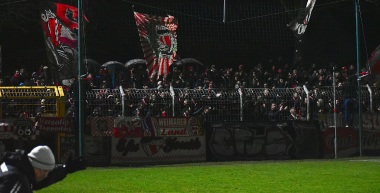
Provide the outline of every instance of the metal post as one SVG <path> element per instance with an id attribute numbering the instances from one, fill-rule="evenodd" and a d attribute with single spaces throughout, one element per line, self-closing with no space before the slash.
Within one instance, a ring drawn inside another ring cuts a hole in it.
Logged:
<path id="1" fill-rule="evenodd" d="M 336 110 L 336 88 L 335 71 L 335 67 L 333 67 L 333 91 L 334 111 L 333 109 L 334 117 L 334 144 L 335 160 L 337 157 L 337 123 L 336 119 L 337 121 Z"/>
<path id="2" fill-rule="evenodd" d="M 306 99 L 307 113 L 306 120 L 309 121 L 310 119 L 310 93 L 306 86 L 307 85 L 303 85 L 304 92 L 306 93 Z"/>
<path id="3" fill-rule="evenodd" d="M 122 117 L 126 116 L 125 115 L 125 95 L 124 90 L 122 86 L 119 86 L 119 90 L 121 95 L 121 99 L 122 111 Z"/>
<path id="4" fill-rule="evenodd" d="M 243 92 L 241 88 L 238 88 L 238 91 L 240 99 L 240 121 L 243 121 L 244 114 L 242 113 L 244 113 L 243 108 Z"/>
<path id="5" fill-rule="evenodd" d="M 78 24 L 78 96 L 79 94 L 78 99 L 79 104 L 78 111 L 78 131 L 79 131 L 78 135 L 79 153 L 78 151 L 80 157 L 81 156 L 84 154 L 82 152 L 83 148 L 82 141 L 83 137 L 82 116 L 83 118 L 82 107 L 82 90 L 81 71 L 81 64 L 82 60 L 81 55 L 81 25 L 82 16 L 81 7 L 81 0 L 78 0 L 78 8 L 77 6 L 78 12 L 78 16 L 77 20 Z"/>
<path id="6" fill-rule="evenodd" d="M 359 0 L 355 0 L 355 13 L 356 33 L 356 59 L 357 71 L 357 75 L 358 95 L 358 118 L 359 140 L 359 152 L 361 158 L 362 156 L 362 122 L 361 103 L 361 88 L 360 84 L 361 80 L 360 73 L 360 53 L 359 31 Z"/>
<path id="7" fill-rule="evenodd" d="M 174 89 L 172 85 L 171 84 L 169 90 L 170 88 L 170 94 L 172 98 L 172 115 L 174 118 L 175 114 L 175 94 Z"/>
<path id="8" fill-rule="evenodd" d="M 371 113 L 373 113 L 373 93 L 371 87 L 367 84 L 366 86 L 368 90 L 370 97 L 370 107 L 369 108 Z"/>
<path id="9" fill-rule="evenodd" d="M 224 0 L 223 14 L 223 23 L 226 23 L 226 0 Z"/>

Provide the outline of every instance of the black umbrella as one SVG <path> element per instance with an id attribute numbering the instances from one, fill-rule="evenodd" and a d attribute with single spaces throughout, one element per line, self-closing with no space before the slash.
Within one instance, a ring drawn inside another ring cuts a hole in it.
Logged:
<path id="1" fill-rule="evenodd" d="M 204 64 L 199 61 L 199 60 L 192 58 L 184 58 L 179 60 L 178 60 L 175 62 L 170 66 L 171 70 L 175 67 L 184 69 L 183 70 L 183 72 L 185 72 L 187 67 L 191 66 L 195 66 L 196 67 L 196 71 L 199 71 L 199 69 L 204 68 Z"/>
<path id="2" fill-rule="evenodd" d="M 132 59 L 125 63 L 125 68 L 130 69 L 136 67 L 144 69 L 146 69 L 146 61 L 143 59 Z"/>
<path id="3" fill-rule="evenodd" d="M 116 68 L 122 68 L 124 67 L 123 63 L 116 61 L 109 61 L 107 62 L 101 65 L 103 66 L 100 67 L 105 68 L 113 69 Z"/>
<path id="4" fill-rule="evenodd" d="M 99 64 L 96 60 L 93 59 L 87 58 L 83 60 L 83 64 L 86 65 L 91 65 L 100 66 L 100 62 Z"/>
<path id="5" fill-rule="evenodd" d="M 114 89 L 115 86 L 115 81 L 116 71 L 122 68 L 124 68 L 124 66 L 121 62 L 115 61 L 109 61 L 105 63 L 100 67 L 110 69 L 112 73 L 112 83 Z"/>
<path id="6" fill-rule="evenodd" d="M 87 67 L 87 71 L 93 73 L 95 72 L 96 73 L 98 72 L 101 65 L 96 60 L 87 58 L 88 59 L 84 59 L 83 61 L 83 65 Z"/>

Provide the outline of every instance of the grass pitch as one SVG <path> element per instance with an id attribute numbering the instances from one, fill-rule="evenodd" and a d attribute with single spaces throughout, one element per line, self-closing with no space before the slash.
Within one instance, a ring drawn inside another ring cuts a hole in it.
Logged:
<path id="1" fill-rule="evenodd" d="M 63 192 L 68 193 L 127 192 L 243 192 L 291 192 L 320 193 L 324 192 L 329 193 L 338 192 L 345 193 L 354 192 L 373 193 L 380 192 L 380 159 L 368 158 L 369 159 L 360 158 L 361 159 L 313 160 L 287 161 L 260 161 L 238 162 L 215 162 L 139 167 L 121 167 L 91 168 L 71 174 L 64 180 L 58 183 L 37 192 L 38 193 L 56 193 Z"/>

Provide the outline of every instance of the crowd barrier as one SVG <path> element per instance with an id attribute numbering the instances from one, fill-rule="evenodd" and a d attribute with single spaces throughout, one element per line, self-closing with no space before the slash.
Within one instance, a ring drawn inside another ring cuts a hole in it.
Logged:
<path id="1" fill-rule="evenodd" d="M 57 142 L 58 136 L 62 133 L 66 133 L 72 130 L 71 119 L 67 120 L 63 120 L 65 115 L 65 105 L 66 99 L 62 87 L 50 86 L 36 86 L 32 87 L 26 86 L 22 86 L 18 87 L 0 87 L 0 156 L 6 150 L 11 150 L 20 148 L 27 150 L 38 144 L 48 144 L 54 149 L 57 156 L 61 156 L 57 147 Z M 74 144 L 72 149 L 75 149 Z"/>
<path id="2" fill-rule="evenodd" d="M 321 113 L 316 110 L 317 99 L 329 101 L 334 97 L 338 100 L 343 100 L 341 91 L 337 89 L 335 93 L 331 87 L 322 87 L 311 91 L 305 87 L 274 89 L 245 88 L 241 89 L 181 89 L 177 88 L 161 89 L 95 89 L 86 91 L 83 102 L 85 109 L 83 115 L 68 116 L 67 98 L 61 87 L 0 87 L 1 112 L 0 133 L 1 144 L 7 149 L 27 147 L 42 143 L 51 145 L 59 161 L 63 162 L 68 157 L 78 155 L 78 126 L 75 120 L 80 116 L 85 122 L 83 142 L 84 154 L 88 159 L 90 165 L 95 166 L 188 162 L 214 160 L 244 160 L 329 158 L 334 157 L 334 123 L 338 130 L 338 155 L 343 157 L 358 155 L 361 141 L 365 155 L 380 155 L 380 117 L 377 109 L 380 93 L 378 88 L 365 87 L 361 88 L 362 120 L 362 135 L 359 136 L 358 114 L 356 110 L 352 111 L 354 123 L 347 128 L 344 123 L 344 107 L 337 104 L 336 120 L 332 110 Z M 270 107 L 272 103 L 282 106 L 286 110 L 274 119 L 269 119 L 262 109 Z M 303 119 L 289 121 L 287 113 L 292 106 Z M 41 111 L 41 101 L 43 101 L 48 110 Z"/>

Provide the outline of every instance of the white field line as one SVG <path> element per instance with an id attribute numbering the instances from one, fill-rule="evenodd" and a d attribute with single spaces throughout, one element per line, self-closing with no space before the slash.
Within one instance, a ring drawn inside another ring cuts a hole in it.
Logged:
<path id="1" fill-rule="evenodd" d="M 361 160 L 357 159 L 359 160 L 348 160 L 351 161 L 357 161 L 370 162 L 380 162 L 380 159 L 365 159 Z"/>

